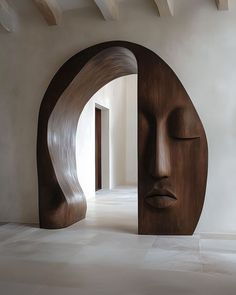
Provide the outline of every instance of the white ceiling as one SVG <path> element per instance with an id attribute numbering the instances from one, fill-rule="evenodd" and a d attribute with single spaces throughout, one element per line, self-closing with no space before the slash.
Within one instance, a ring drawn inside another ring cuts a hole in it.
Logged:
<path id="1" fill-rule="evenodd" d="M 78 9 L 82 9 L 86 8 L 97 9 L 96 5 L 93 0 L 56 0 L 58 3 L 62 11 L 68 11 Z M 118 3 L 121 10 L 129 10 L 132 15 L 133 10 L 140 9 L 145 9 L 145 7 L 151 7 L 155 8 L 156 6 L 154 0 L 112 0 Z M 35 6 L 33 0 L 7 0 L 11 7 L 13 7 L 17 12 L 21 12 L 29 14 L 30 12 L 35 13 Z M 213 9 L 217 9 L 216 8 L 215 0 L 173 0 L 175 5 L 173 5 L 183 11 L 189 8 L 189 5 L 197 5 L 201 6 L 203 5 L 207 6 L 211 5 Z M 236 8 L 236 0 L 230 0 L 229 2 L 230 10 Z"/>
<path id="2" fill-rule="evenodd" d="M 139 17 L 146 14 L 159 16 L 165 16 L 160 14 L 160 10 L 158 15 L 159 4 L 166 0 L 112 0 L 118 4 L 117 10 L 119 11 L 118 16 L 119 14 L 118 21 L 122 22 L 123 20 L 130 19 L 134 19 L 138 12 Z M 9 11 L 5 9 L 5 13 L 0 20 L 0 30 L 3 28 L 7 29 L 4 24 L 5 16 L 13 25 L 20 21 L 28 19 L 32 19 L 41 13 L 42 14 L 36 6 L 33 0 L 7 0 L 7 2 L 11 11 L 9 15 Z M 60 10 L 65 13 L 71 11 L 79 11 L 83 14 L 83 11 L 97 11 L 97 15 L 95 12 L 93 16 L 110 20 L 106 16 L 104 11 L 96 4 L 94 0 L 56 0 L 59 6 L 59 15 L 61 20 L 64 14 L 60 13 Z M 216 0 L 172 0 L 174 7 L 174 11 L 173 15 L 176 16 L 189 10 L 189 9 L 194 10 L 197 12 L 199 7 L 206 7 L 206 9 L 211 9 L 217 12 Z M 220 0 L 223 1 L 229 1 L 229 9 L 226 13 L 230 13 L 230 11 L 236 10 L 236 0 Z M 16 31 L 14 29 L 7 31 Z M 48 25 L 56 25 L 54 23 Z M 66 14 L 70 16 L 70 13 Z M 60 23 L 58 21 L 56 24 Z"/>

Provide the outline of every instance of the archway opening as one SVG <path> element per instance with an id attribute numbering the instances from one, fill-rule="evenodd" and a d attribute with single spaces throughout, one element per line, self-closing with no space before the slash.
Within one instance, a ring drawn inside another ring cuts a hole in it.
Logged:
<path id="1" fill-rule="evenodd" d="M 76 133 L 78 121 L 81 113 L 88 100 L 103 86 L 114 79 L 127 75 L 138 73 L 138 217 L 138 234 L 192 234 L 197 225 L 204 202 L 207 174 L 207 141 L 203 126 L 190 98 L 178 78 L 168 65 L 155 53 L 144 47 L 130 42 L 114 41 L 99 44 L 80 52 L 65 63 L 53 78 L 46 92 L 40 108 L 38 125 L 37 156 L 39 187 L 39 204 L 40 226 L 46 228 L 60 228 L 65 227 L 85 218 L 87 206 L 85 196 L 77 177 L 76 160 Z"/>
<path id="2" fill-rule="evenodd" d="M 76 138 L 77 124 L 82 111 L 84 107 L 89 100 L 98 90 L 109 82 L 117 78 L 127 75 L 137 73 L 137 62 L 133 53 L 129 50 L 122 47 L 115 46 L 100 50 L 89 58 L 84 54 L 85 63 L 81 67 L 81 60 L 77 62 L 80 68 L 75 76 L 64 85 L 64 88 L 60 85 L 53 86 L 53 80 L 46 93 L 40 109 L 39 120 L 38 143 L 38 154 L 39 196 L 40 226 L 47 228 L 61 228 L 69 225 L 84 218 L 86 214 L 87 205 L 85 196 L 77 177 L 77 167 L 81 164 L 76 165 Z M 51 99 L 50 95 L 55 95 L 55 93 L 50 93 L 50 86 L 57 89 L 55 99 Z M 56 75 L 55 78 L 58 82 L 61 82 Z M 70 73 L 66 72 L 66 79 Z"/>
<path id="3" fill-rule="evenodd" d="M 137 206 L 137 112 L 137 74 L 120 77 L 114 80 L 105 85 L 94 94 L 85 106 L 81 114 L 78 124 L 76 142 L 76 155 L 78 179 L 87 200 L 87 226 L 91 222 L 93 227 L 106 228 L 112 228 L 113 230 L 137 233 L 138 229 Z M 101 166 L 100 184 L 96 174 L 99 167 Z M 98 159 L 101 163 L 97 164 Z M 100 153 L 99 158 L 97 153 Z"/>

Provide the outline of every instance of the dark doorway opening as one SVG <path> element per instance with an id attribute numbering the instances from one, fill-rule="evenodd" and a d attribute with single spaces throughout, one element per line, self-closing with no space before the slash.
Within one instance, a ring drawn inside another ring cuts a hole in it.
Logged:
<path id="1" fill-rule="evenodd" d="M 95 185 L 96 191 L 101 189 L 102 187 L 102 183 L 101 158 L 101 128 L 102 130 L 101 121 L 101 111 L 99 108 L 95 108 L 95 175 L 96 183 Z"/>

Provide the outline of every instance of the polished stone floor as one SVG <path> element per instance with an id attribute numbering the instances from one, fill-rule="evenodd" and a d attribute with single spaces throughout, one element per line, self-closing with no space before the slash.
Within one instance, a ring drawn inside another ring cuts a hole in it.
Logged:
<path id="1" fill-rule="evenodd" d="M 187 295 L 192 294 L 211 295 L 236 295 L 236 236 L 230 235 L 219 235 L 201 234 L 190 237 L 160 236 L 137 236 L 137 212 L 136 191 L 132 188 L 120 188 L 112 191 L 100 191 L 97 195 L 96 201 L 89 201 L 87 219 L 68 228 L 60 230 L 44 230 L 34 226 L 15 224 L 4 224 L 0 226 L 0 294 L 7 295 L 36 295 L 40 294 L 93 295 L 157 295 Z"/>

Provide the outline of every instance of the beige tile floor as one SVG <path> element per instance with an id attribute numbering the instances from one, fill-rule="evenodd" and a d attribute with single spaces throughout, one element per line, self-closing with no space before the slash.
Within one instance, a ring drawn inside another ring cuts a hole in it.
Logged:
<path id="1" fill-rule="evenodd" d="M 157 294 L 164 295 L 210 294 L 219 295 L 236 294 L 236 235 L 218 235 L 202 234 L 189 237 L 161 236 L 137 236 L 137 213 L 136 190 L 132 188 L 120 188 L 112 191 L 99 191 L 96 201 L 88 201 L 88 212 L 87 219 L 63 230 L 43 230 L 34 226 L 15 224 L 4 224 L 0 226 L 0 295 L 28 295 L 48 294 L 87 295 L 147 295 Z"/>

